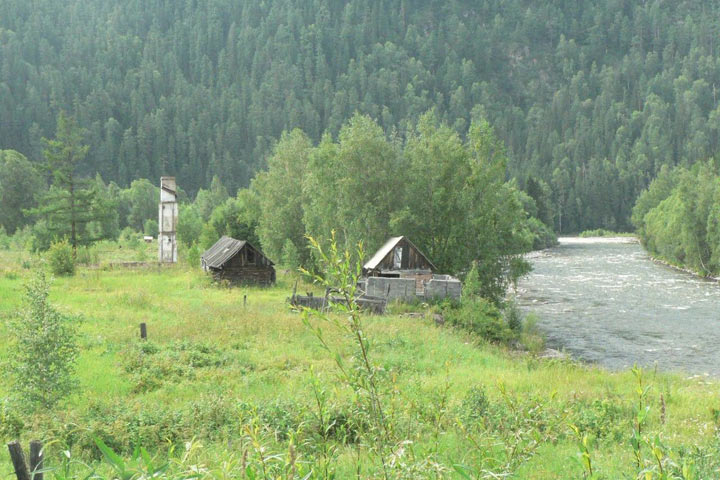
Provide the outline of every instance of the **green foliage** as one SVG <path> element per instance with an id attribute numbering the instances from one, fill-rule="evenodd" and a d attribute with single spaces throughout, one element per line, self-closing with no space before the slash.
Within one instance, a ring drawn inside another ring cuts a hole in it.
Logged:
<path id="1" fill-rule="evenodd" d="M 157 219 L 158 211 L 158 204 L 160 196 L 160 189 L 145 178 L 133 181 L 128 189 L 122 191 L 123 200 L 127 205 L 129 209 L 127 216 L 127 225 L 132 228 L 142 232 L 147 221 Z M 157 229 L 154 230 L 153 235 L 157 234 Z"/>
<path id="2" fill-rule="evenodd" d="M 504 344 L 508 344 L 518 336 L 510 327 L 501 313 L 492 303 L 485 299 L 481 298 L 469 298 L 463 300 L 460 306 L 455 308 L 449 308 L 444 311 L 444 315 L 446 322 L 453 326 L 464 329 L 479 336 L 487 341 Z"/>
<path id="3" fill-rule="evenodd" d="M 0 249 L 4 250 L 8 250 L 10 247 L 11 242 L 11 238 L 7 233 L 5 229 L 1 224 L 0 226 Z"/>
<path id="4" fill-rule="evenodd" d="M 118 243 L 124 248 L 137 249 L 141 244 L 141 234 L 130 227 L 125 227 L 121 232 L 118 239 Z"/>
<path id="5" fill-rule="evenodd" d="M 8 399 L 0 399 L 0 438 L 6 439 L 11 438 L 18 438 L 25 427 L 21 413 Z"/>
<path id="6" fill-rule="evenodd" d="M 29 409 L 51 408 L 67 397 L 77 386 L 74 375 L 76 358 L 78 354 L 77 337 L 77 319 L 60 313 L 51 305 L 48 298 L 50 285 L 41 269 L 25 284 L 25 297 L 23 307 L 10 321 L 11 344 L 15 353 L 5 372 L 12 378 L 14 390 L 23 407 Z"/>
<path id="7" fill-rule="evenodd" d="M 0 226 L 11 235 L 18 229 L 30 223 L 30 217 L 26 212 L 37 205 L 35 197 L 45 189 L 45 183 L 41 175 L 33 164 L 22 154 L 13 150 L 0 150 Z"/>
<path id="8" fill-rule="evenodd" d="M 363 324 L 363 317 L 355 300 L 358 282 L 362 272 L 362 266 L 357 259 L 363 259 L 362 243 L 358 244 L 356 253 L 352 254 L 347 250 L 339 250 L 334 231 L 332 233 L 327 251 L 310 236 L 308 239 L 320 264 L 320 273 L 314 274 L 304 271 L 314 282 L 339 296 L 340 302 L 330 302 L 330 309 L 346 316 L 348 321 L 342 323 L 328 313 L 308 308 L 303 309 L 303 323 L 317 338 L 324 350 L 334 358 L 340 380 L 352 389 L 361 404 L 361 409 L 367 412 L 368 421 L 372 427 L 365 430 L 366 439 L 372 446 L 370 453 L 376 456 L 382 467 L 382 474 L 385 479 L 389 479 L 389 471 L 391 467 L 388 463 L 392 441 L 393 425 L 386 413 L 387 409 L 380 368 L 371 361 L 371 344 Z M 346 363 L 340 351 L 334 350 L 328 342 L 319 323 L 330 324 L 346 335 L 354 352 L 351 363 Z"/>
<path id="9" fill-rule="evenodd" d="M 188 265 L 194 268 L 199 268 L 201 264 L 201 257 L 202 253 L 197 243 L 193 243 L 187 250 L 185 255 L 183 256 Z"/>
<path id="10" fill-rule="evenodd" d="M 488 411 L 489 405 L 489 401 L 487 397 L 486 391 L 483 386 L 474 386 L 469 389 L 462 402 L 461 410 L 465 422 L 477 422 L 482 420 Z"/>
<path id="11" fill-rule="evenodd" d="M 289 243 L 295 246 L 297 259 L 292 259 L 294 263 L 285 265 L 295 268 L 308 262 L 308 250 L 303 247 L 302 252 L 296 246 L 305 246 L 305 226 L 303 222 L 303 204 L 305 200 L 303 192 L 303 181 L 308 163 L 308 159 L 313 147 L 308 137 L 301 131 L 296 129 L 289 133 L 284 132 L 268 161 L 268 171 L 259 172 L 253 181 L 251 189 L 257 193 L 261 212 L 257 232 L 264 251 L 270 257 L 285 260 L 285 248 Z"/>
<path id="12" fill-rule="evenodd" d="M 177 235 L 178 241 L 188 247 L 198 242 L 202 233 L 203 227 L 203 220 L 198 212 L 198 208 L 193 204 L 186 205 L 182 205 L 181 208 L 182 214 L 179 214 L 177 227 Z"/>
<path id="13" fill-rule="evenodd" d="M 63 239 L 63 240 L 53 243 L 47 253 L 47 257 L 49 264 L 50 270 L 54 275 L 63 276 L 71 276 L 75 274 L 76 260 L 72 247 L 67 240 Z"/>
<path id="14" fill-rule="evenodd" d="M 716 275 L 720 273 L 720 224 L 718 215 L 720 211 L 720 175 L 715 164 L 711 162 L 696 164 L 690 171 L 681 167 L 663 172 L 640 197 L 635 207 L 633 219 L 638 227 L 641 241 L 650 253 L 675 265 L 687 267 L 702 275 Z"/>
<path id="15" fill-rule="evenodd" d="M 283 256 L 288 239 L 297 247 L 300 264 L 312 269 L 312 260 L 301 237 L 307 233 L 327 248 L 329 233 L 334 230 L 343 249 L 362 241 L 367 251 L 375 251 L 392 235 L 406 235 L 431 258 L 439 271 L 458 274 L 466 270 L 472 261 L 477 262 L 482 295 L 500 304 L 508 286 L 528 271 L 529 266 L 521 255 L 536 243 L 544 245 L 554 242 L 554 235 L 539 220 L 531 221 L 521 202 L 524 197 L 534 205 L 534 200 L 518 191 L 514 184 L 505 183 L 506 156 L 504 146 L 486 120 L 480 119 L 473 123 L 466 141 L 455 131 L 441 122 L 431 112 L 422 116 L 407 140 L 388 139 L 380 126 L 368 116 L 356 115 L 343 125 L 336 142 L 328 133 L 315 148 L 305 135 L 297 130 L 283 136 L 269 162 L 269 171 L 259 175 L 252 188 L 260 207 L 258 229 L 264 247 Z M 221 230 L 214 214 L 202 233 L 202 246 L 209 246 Z"/>
<path id="16" fill-rule="evenodd" d="M 467 274 L 463 283 L 462 292 L 463 297 L 469 299 L 475 299 L 481 296 L 482 292 L 482 286 L 480 282 L 477 263 L 473 262 L 469 271 Z"/>
<path id="17" fill-rule="evenodd" d="M 401 164 L 398 148 L 388 141 L 381 127 L 367 115 L 356 114 L 342 126 L 336 143 L 327 134 L 311 154 L 303 187 L 304 196 L 303 213 L 306 233 L 316 239 L 324 246 L 328 245 L 330 232 L 336 229 L 339 245 L 355 254 L 355 247 L 360 241 L 368 251 L 374 251 L 386 241 L 390 231 L 390 215 L 397 205 L 397 195 L 403 187 L 396 177 Z"/>
<path id="18" fill-rule="evenodd" d="M 236 198 L 229 198 L 222 204 L 214 209 L 208 221 L 203 227 L 199 242 L 201 248 L 206 249 L 213 245 L 221 236 L 226 235 L 241 240 L 245 240 L 256 246 L 260 244 L 256 232 L 258 223 L 259 213 L 257 198 L 251 190 L 240 190 Z"/>
<path id="19" fill-rule="evenodd" d="M 144 392 L 154 390 L 168 382 L 176 383 L 184 379 L 193 379 L 198 369 L 223 366 L 231 362 L 231 355 L 211 345 L 194 343 L 185 341 L 165 346 L 161 346 L 150 342 L 143 342 L 133 345 L 123 354 L 125 371 L 129 374 L 134 385 L 133 392 Z M 251 370 L 253 366 L 246 367 Z"/>
<path id="20" fill-rule="evenodd" d="M 112 212 L 112 207 L 102 195 L 98 184 L 91 179 L 83 179 L 77 173 L 78 167 L 86 157 L 89 147 L 83 143 L 83 130 L 79 127 L 75 118 L 66 116 L 63 111 L 58 115 L 55 139 L 45 141 L 47 146 L 43 153 L 47 161 L 46 167 L 52 176 L 52 184 L 49 190 L 39 195 L 39 206 L 31 212 L 45 222 L 36 229 L 35 235 L 40 241 L 39 245 L 48 245 L 53 240 L 66 237 L 75 250 L 79 244 L 86 244 L 99 239 L 92 230 L 85 228 L 92 222 L 102 223 Z"/>
<path id="21" fill-rule="evenodd" d="M 144 222 L 143 227 L 143 233 L 148 236 L 158 237 L 159 228 L 157 220 L 153 219 L 149 219 Z"/>
<path id="22" fill-rule="evenodd" d="M 282 258 L 282 265 L 286 268 L 290 270 L 295 271 L 302 265 L 299 252 L 297 248 L 293 242 L 288 238 L 285 242 L 282 251 L 281 260 Z"/>
<path id="23" fill-rule="evenodd" d="M 393 0 L 371 7 L 361 0 L 340 4 L 318 0 L 309 9 L 303 0 L 257 2 L 218 0 L 211 9 L 202 4 L 159 3 L 148 6 L 134 1 L 119 14 L 109 2 L 87 6 L 79 0 L 71 0 L 54 9 L 35 9 L 30 16 L 21 1 L 7 4 L 2 14 L 3 43 L 12 53 L 3 56 L 0 118 L 13 118 L 0 126 L 0 144 L 36 159 L 42 155 L 38 138 L 52 135 L 52 120 L 61 109 L 74 112 L 87 133 L 88 152 L 83 171 L 94 172 L 125 187 L 138 177 L 152 179 L 173 171 L 192 194 L 219 177 L 231 192 L 248 185 L 254 173 L 262 168 L 282 132 L 302 127 L 311 141 L 318 142 L 325 131 L 335 136 L 354 112 L 370 115 L 386 130 L 404 136 L 423 113 L 431 109 L 462 135 L 467 132 L 472 111 L 479 106 L 509 148 L 508 170 L 536 202 L 540 221 L 566 233 L 594 228 L 628 231 L 632 202 L 664 165 L 689 165 L 717 155 L 717 53 L 720 44 L 713 23 L 720 7 L 714 4 L 637 2 L 630 4 L 583 1 L 576 3 L 482 1 L 470 9 L 464 2 L 410 4 L 405 0 Z M 271 256 L 279 254 L 283 242 L 269 248 Z M 52 54 L 37 49 L 44 44 L 53 46 Z"/>
<path id="24" fill-rule="evenodd" d="M 78 248 L 76 255 L 76 261 L 78 264 L 89 265 L 97 265 L 99 262 L 99 252 L 96 246 L 94 244 L 93 246 L 83 247 Z"/>

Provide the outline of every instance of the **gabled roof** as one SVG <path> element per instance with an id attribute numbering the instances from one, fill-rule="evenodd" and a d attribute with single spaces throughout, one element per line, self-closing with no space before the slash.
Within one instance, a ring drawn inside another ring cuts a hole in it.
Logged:
<path id="1" fill-rule="evenodd" d="M 264 257 L 264 254 L 247 242 L 243 240 L 239 240 L 226 236 L 222 236 L 220 240 L 203 253 L 202 260 L 207 268 L 221 268 L 225 263 L 236 255 L 247 245 Z M 273 262 L 267 259 L 271 266 Z"/>
<path id="2" fill-rule="evenodd" d="M 223 235 L 216 243 L 203 253 L 202 258 L 207 267 L 216 268 L 220 268 L 226 262 L 232 258 L 244 247 L 247 242 L 234 239 Z"/>
<path id="3" fill-rule="evenodd" d="M 372 270 L 378 267 L 378 266 L 382 261 L 403 239 L 431 266 L 433 270 L 437 270 L 435 266 L 410 240 L 403 236 L 390 238 L 374 255 L 362 268 L 366 270 Z"/>

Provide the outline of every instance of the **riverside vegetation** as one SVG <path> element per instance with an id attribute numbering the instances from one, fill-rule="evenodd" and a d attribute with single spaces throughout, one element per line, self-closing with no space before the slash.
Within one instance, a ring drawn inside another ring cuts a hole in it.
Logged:
<path id="1" fill-rule="evenodd" d="M 274 288 L 216 288 L 203 273 L 185 266 L 128 270 L 103 267 L 115 251 L 98 257 L 99 268 L 79 267 L 75 276 L 55 278 L 49 300 L 65 315 L 78 316 L 77 390 L 53 410 L 26 410 L 5 376 L 0 384 L 0 440 L 40 438 L 47 444 L 48 464 L 56 478 L 84 478 L 92 472 L 104 478 L 139 478 L 157 475 L 172 478 L 485 478 L 708 478 L 716 476 L 720 467 L 720 386 L 715 381 L 638 370 L 615 373 L 561 359 L 541 359 L 519 345 L 534 345 L 531 324 L 472 295 L 473 277 L 469 277 L 469 298 L 461 305 L 418 306 L 420 318 L 397 313 L 374 317 L 344 308 L 322 316 L 290 312 L 285 300 L 296 277 L 286 272 Z M 19 251 L 0 251 L 0 308 L 2 337 L 9 338 L 8 324 L 23 301 L 23 286 L 41 266 L 39 258 Z M 324 282 L 350 295 L 356 270 L 343 254 L 331 248 L 317 258 L 324 267 L 316 285 L 301 283 L 299 288 L 320 291 Z M 0 362 L 12 358 L 14 344 L 0 344 Z M 137 329 L 141 320 L 149 324 L 149 341 L 140 341 Z M 7 455 L 0 458 L 0 472 L 12 472 Z M 431 314 L 443 312 L 446 323 L 438 326 Z"/>

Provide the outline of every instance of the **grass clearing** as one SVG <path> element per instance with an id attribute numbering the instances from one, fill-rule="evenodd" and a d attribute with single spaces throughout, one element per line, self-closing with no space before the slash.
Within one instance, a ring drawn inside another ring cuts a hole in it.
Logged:
<path id="1" fill-rule="evenodd" d="M 359 467 L 363 478 L 380 475 L 381 468 L 366 442 L 370 436 L 360 398 L 338 379 L 334 361 L 286 302 L 296 278 L 282 273 L 275 288 L 222 288 L 213 286 L 201 272 L 184 267 L 100 268 L 80 267 L 76 276 L 56 278 L 50 298 L 60 310 L 81 317 L 81 353 L 78 364 L 79 390 L 59 410 L 28 417 L 1 400 L 12 395 L 7 378 L 0 379 L 0 438 L 5 443 L 18 435 L 26 442 L 32 438 L 58 442 L 49 448 L 50 464 L 59 462 L 59 451 L 68 447 L 74 457 L 92 463 L 102 458 L 93 439 L 98 438 L 127 458 L 138 443 L 164 458 L 174 447 L 172 471 L 180 471 L 195 461 L 207 466 L 207 475 L 219 479 L 222 468 L 229 468 L 228 478 L 242 478 L 238 465 L 269 457 L 267 478 L 291 478 L 287 464 L 295 454 L 296 474 L 311 469 L 321 479 L 325 460 L 338 479 L 354 476 Z M 431 315 L 412 317 L 397 314 L 364 318 L 370 345 L 395 443 L 391 478 L 464 478 L 484 478 L 491 474 L 509 474 L 514 478 L 584 478 L 577 442 L 568 425 L 576 425 L 588 437 L 595 478 L 634 478 L 638 472 L 630 442 L 635 422 L 637 380 L 629 370 L 615 373 L 565 360 L 543 360 L 486 343 L 461 330 L 436 325 Z M 651 442 L 662 442 L 661 464 L 670 471 L 681 471 L 683 464 L 694 464 L 700 478 L 716 477 L 719 470 L 718 419 L 720 384 L 713 380 L 647 371 L 649 415 L 644 430 L 643 462 L 652 467 Z M 0 317 L 6 318 L 20 306 L 24 283 L 32 271 L 22 266 L 28 259 L 7 251 L 0 251 Z M 343 334 L 324 324 L 326 340 L 352 365 L 353 343 Z M 0 475 L 12 472 L 7 455 L 0 455 Z M 149 342 L 139 341 L 140 322 L 148 323 Z M 7 342 L 0 342 L 0 363 L 11 355 Z M 181 463 L 185 442 L 194 440 L 193 452 Z M 2 321 L 0 338 L 9 338 Z M 312 289 L 301 281 L 299 291 Z M 318 391 L 325 404 L 318 408 Z M 99 473 L 111 468 L 102 463 Z"/>

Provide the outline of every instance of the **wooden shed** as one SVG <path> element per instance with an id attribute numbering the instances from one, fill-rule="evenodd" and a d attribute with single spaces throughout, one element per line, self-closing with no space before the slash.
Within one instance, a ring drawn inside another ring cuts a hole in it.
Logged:
<path id="1" fill-rule="evenodd" d="M 225 281 L 235 284 L 271 285 L 275 283 L 276 275 L 273 262 L 266 257 L 261 251 L 246 241 L 224 236 L 202 254 L 201 261 L 203 270 L 212 274 L 216 281 Z"/>
<path id="2" fill-rule="evenodd" d="M 363 276 L 370 277 L 411 278 L 416 281 L 418 291 L 422 290 L 423 282 L 431 281 L 436 268 L 428 258 L 407 238 L 399 235 L 388 240 L 363 267 Z"/>

